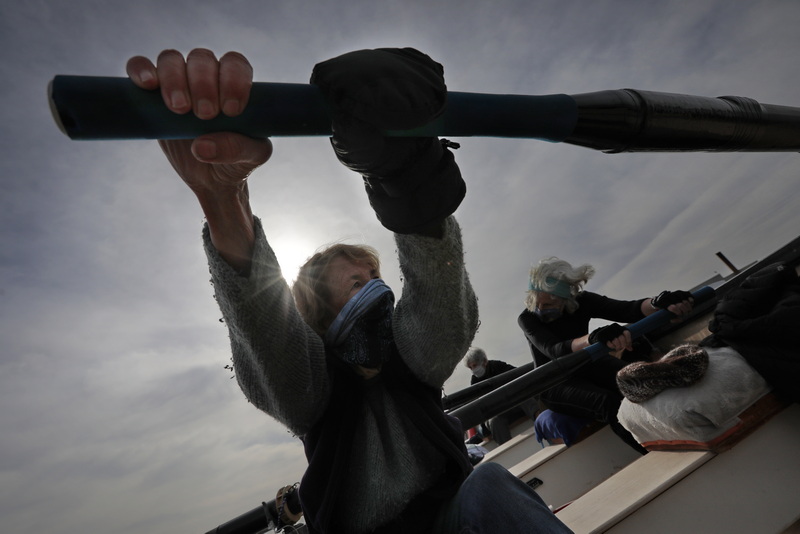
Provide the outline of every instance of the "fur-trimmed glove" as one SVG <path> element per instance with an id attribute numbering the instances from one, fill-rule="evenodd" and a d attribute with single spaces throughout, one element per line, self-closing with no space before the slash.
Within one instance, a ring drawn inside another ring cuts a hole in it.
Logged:
<path id="1" fill-rule="evenodd" d="M 449 148 L 458 148 L 456 144 L 433 137 L 385 137 L 386 130 L 407 130 L 429 123 L 443 112 L 446 98 L 442 66 L 423 53 L 411 48 L 365 50 L 351 52 L 318 64 L 314 68 L 310 82 L 319 87 L 332 109 L 332 145 L 337 158 L 350 169 L 362 175 L 370 202 L 380 222 L 388 229 L 398 233 L 414 233 L 443 220 L 455 211 L 465 196 L 466 188 L 459 169 Z"/>
<path id="2" fill-rule="evenodd" d="M 617 323 L 613 323 L 606 326 L 598 328 L 591 332 L 588 338 L 589 344 L 600 343 L 604 345 L 622 335 L 626 329 Z"/>

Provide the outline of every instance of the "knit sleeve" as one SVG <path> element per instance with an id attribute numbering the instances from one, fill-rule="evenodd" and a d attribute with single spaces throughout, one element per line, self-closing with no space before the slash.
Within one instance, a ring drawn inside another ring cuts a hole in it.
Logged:
<path id="1" fill-rule="evenodd" d="M 453 216 L 446 218 L 444 237 L 440 239 L 415 235 L 396 235 L 400 265 L 404 283 L 401 296 L 396 305 L 393 321 L 394 336 L 400 354 L 406 364 L 422 382 L 437 388 L 442 386 L 469 348 L 478 326 L 478 312 L 477 301 L 466 271 L 460 228 Z"/>
<path id="2" fill-rule="evenodd" d="M 255 218 L 256 239 L 250 275 L 246 277 L 240 275 L 223 260 L 211 242 L 208 227 L 204 227 L 203 238 L 217 301 L 229 331 L 235 377 L 250 402 L 285 425 L 294 433 L 301 436 L 308 431 L 327 403 L 330 387 L 322 340 L 303 320 L 296 308 L 289 288 L 282 275 L 275 255 L 266 240 L 260 220 Z"/>

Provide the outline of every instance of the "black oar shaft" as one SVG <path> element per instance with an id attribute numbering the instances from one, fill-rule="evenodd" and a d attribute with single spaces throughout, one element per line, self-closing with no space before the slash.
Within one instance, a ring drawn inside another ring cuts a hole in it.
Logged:
<path id="1" fill-rule="evenodd" d="M 485 394 L 536 368 L 536 362 L 530 362 L 490 378 L 481 381 L 461 390 L 455 392 L 449 395 L 445 395 L 442 399 L 443 406 L 445 410 L 451 410 Z"/>
<path id="2" fill-rule="evenodd" d="M 747 97 L 725 96 L 716 98 L 627 89 L 573 95 L 579 111 L 575 129 L 563 142 L 613 153 L 626 152 L 712 151 L 717 152 L 746 151 L 800 151 L 800 108 L 763 104 Z"/>

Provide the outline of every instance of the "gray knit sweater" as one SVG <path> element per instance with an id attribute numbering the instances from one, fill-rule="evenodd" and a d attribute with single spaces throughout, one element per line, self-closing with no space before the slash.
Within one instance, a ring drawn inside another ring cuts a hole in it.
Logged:
<path id="1" fill-rule="evenodd" d="M 277 260 L 264 235 L 260 221 L 256 218 L 256 240 L 250 276 L 242 277 L 222 260 L 210 241 L 208 229 L 204 229 L 204 241 L 217 300 L 229 330 L 235 375 L 246 397 L 258 408 L 271 415 L 300 437 L 307 433 L 325 411 L 331 389 L 322 339 L 304 322 L 296 309 L 288 286 L 282 277 Z M 401 358 L 418 379 L 431 386 L 440 388 L 468 349 L 478 326 L 477 302 L 464 266 L 460 228 L 453 216 L 446 219 L 444 239 L 395 234 L 403 282 L 402 295 L 397 301 L 393 318 L 394 337 Z M 421 436 L 406 431 L 409 427 L 402 409 L 378 388 L 369 397 L 361 412 L 352 415 L 360 420 L 354 442 L 359 444 L 353 456 L 352 478 L 344 483 L 352 497 L 347 501 L 352 508 L 341 510 L 343 531 L 355 533 L 366 532 L 396 516 L 409 500 L 431 486 L 439 475 L 443 462 L 440 454 Z"/>

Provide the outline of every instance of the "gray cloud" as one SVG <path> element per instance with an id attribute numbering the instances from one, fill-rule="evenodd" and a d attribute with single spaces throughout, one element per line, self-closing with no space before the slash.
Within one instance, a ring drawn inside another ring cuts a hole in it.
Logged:
<path id="1" fill-rule="evenodd" d="M 124 61 L 133 54 L 155 55 L 162 48 L 240 50 L 252 59 L 258 80 L 304 83 L 315 62 L 358 47 L 415 46 L 443 63 L 451 90 L 526 94 L 575 93 L 625 87 L 710 96 L 734 94 L 773 104 L 797 105 L 798 72 L 783 59 L 797 53 L 800 5 L 791 1 L 751 2 L 732 9 L 724 1 L 672 2 L 431 2 L 270 3 L 251 0 L 162 2 L 80 1 L 65 4 L 34 1 L 0 6 L 0 71 L 4 75 L 0 172 L 0 446 L 0 512 L 7 530 L 17 532 L 203 532 L 273 497 L 278 486 L 299 480 L 305 465 L 301 444 L 277 423 L 248 404 L 230 376 L 228 338 L 215 304 L 200 243 L 202 213 L 151 142 L 73 142 L 55 129 L 45 98 L 46 83 L 56 74 L 124 75 Z M 530 265 L 549 254 L 598 267 L 590 289 L 631 299 L 669 288 L 688 287 L 726 269 L 713 254 L 720 249 L 739 266 L 760 258 L 798 235 L 800 198 L 798 154 L 604 154 L 572 146 L 529 140 L 463 138 L 457 156 L 468 184 L 468 195 L 457 214 L 463 226 L 469 271 L 480 300 L 482 324 L 475 342 L 493 357 L 518 365 L 529 361 L 528 349 L 517 325 Z M 342 240 L 371 243 L 381 249 L 386 281 L 398 291 L 401 284 L 392 237 L 376 223 L 358 180 L 337 163 L 325 138 L 277 138 L 273 160 L 252 176 L 252 201 L 288 273 L 321 244 Z M 459 366 L 445 387 L 449 393 L 468 384 L 469 372 Z"/>

